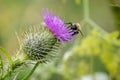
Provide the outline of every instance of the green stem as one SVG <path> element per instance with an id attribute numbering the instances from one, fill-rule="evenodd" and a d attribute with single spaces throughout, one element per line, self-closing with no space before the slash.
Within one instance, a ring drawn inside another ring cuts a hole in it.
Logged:
<path id="1" fill-rule="evenodd" d="M 90 19 L 88 19 L 88 23 L 94 28 L 94 27 L 99 30 L 100 30 L 103 35 L 102 36 L 107 33 L 105 30 L 104 30 L 97 24 L 92 20 Z"/>
<path id="2" fill-rule="evenodd" d="M 21 60 L 16 60 L 14 61 L 13 61 L 12 65 L 9 66 L 5 74 L 3 75 L 2 80 L 6 80 L 5 79 L 8 75 L 9 77 L 11 73 L 12 75 L 12 71 L 13 73 L 15 69 L 18 68 L 24 64 L 24 62 L 19 61 Z"/>
<path id="3" fill-rule="evenodd" d="M 7 71 L 2 78 L 2 80 L 6 80 L 5 79 L 8 75 L 12 73 L 12 69 L 11 71 L 9 67 Z"/>
<path id="4" fill-rule="evenodd" d="M 83 0 L 83 4 L 84 12 L 84 18 L 87 19 L 89 18 L 89 0 Z"/>
<path id="5" fill-rule="evenodd" d="M 37 62 L 34 66 L 30 73 L 26 76 L 25 77 L 25 78 L 21 80 L 28 80 L 30 76 L 31 76 L 38 66 L 40 62 Z"/>
<path id="6" fill-rule="evenodd" d="M 94 67 L 93 68 L 94 60 L 94 56 L 91 56 L 90 60 L 91 70 L 91 74 L 93 74 L 94 70 L 93 71 Z"/>
<path id="7" fill-rule="evenodd" d="M 0 58 L 0 80 L 1 80 L 1 79 L 3 75 L 3 63 L 1 55 Z"/>
<path id="8" fill-rule="evenodd" d="M 101 33 L 103 34 L 108 33 L 104 30 L 97 24 L 91 19 L 90 18 L 90 13 L 89 4 L 89 0 L 83 0 L 83 4 L 84 12 L 84 20 L 83 21 L 85 25 L 85 21 L 86 22 L 92 26 L 93 26 L 93 29 L 95 27 L 96 28 L 101 31 L 103 31 Z"/>

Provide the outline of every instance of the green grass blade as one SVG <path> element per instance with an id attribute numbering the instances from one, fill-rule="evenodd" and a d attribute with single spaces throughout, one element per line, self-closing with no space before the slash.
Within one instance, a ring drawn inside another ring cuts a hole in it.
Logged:
<path id="1" fill-rule="evenodd" d="M 3 75 L 3 63 L 1 55 L 0 56 L 0 80 L 1 80 L 1 79 Z"/>
<path id="2" fill-rule="evenodd" d="M 12 65 L 12 60 L 9 52 L 3 48 L 1 47 L 0 46 L 0 51 L 2 51 L 4 53 L 8 60 L 10 65 Z"/>

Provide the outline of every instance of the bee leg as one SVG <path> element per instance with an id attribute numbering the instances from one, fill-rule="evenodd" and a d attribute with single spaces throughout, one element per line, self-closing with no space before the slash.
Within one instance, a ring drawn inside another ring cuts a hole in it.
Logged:
<path id="1" fill-rule="evenodd" d="M 68 22 L 64 24 L 68 24 L 72 25 L 72 22 Z"/>

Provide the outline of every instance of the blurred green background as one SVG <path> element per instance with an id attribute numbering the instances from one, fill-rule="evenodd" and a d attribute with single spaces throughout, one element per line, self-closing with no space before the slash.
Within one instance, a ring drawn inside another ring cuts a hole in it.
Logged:
<path id="1" fill-rule="evenodd" d="M 0 46 L 1 46 L 7 49 L 11 54 L 15 54 L 16 50 L 19 49 L 19 46 L 17 38 L 15 34 L 16 31 L 20 36 L 24 31 L 25 27 L 29 25 L 40 24 L 43 20 L 41 14 L 41 10 L 43 9 L 47 9 L 52 11 L 57 15 L 61 17 L 65 22 L 77 22 L 81 24 L 82 30 L 84 37 L 83 37 L 79 34 L 73 42 L 69 44 L 66 44 L 61 51 L 61 55 L 58 59 L 58 60 L 48 64 L 42 65 L 38 68 L 31 78 L 31 80 L 120 80 L 120 44 L 119 36 L 120 28 L 120 0 L 0 0 Z M 24 68 L 21 72 L 21 76 L 18 77 L 22 77 L 25 73 Z M 26 68 L 26 73 L 31 68 Z"/>

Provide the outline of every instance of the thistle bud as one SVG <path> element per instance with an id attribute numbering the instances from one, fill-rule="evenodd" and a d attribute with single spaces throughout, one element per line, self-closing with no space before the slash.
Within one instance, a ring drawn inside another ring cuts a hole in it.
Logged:
<path id="1" fill-rule="evenodd" d="M 59 47 L 60 47 L 60 43 L 59 42 L 54 36 L 46 27 L 42 26 L 33 26 L 29 31 L 25 33 L 25 37 L 23 41 L 23 48 L 22 48 L 24 53 L 27 55 L 28 59 L 36 61 L 45 62 L 50 60 L 54 57 L 57 56 L 57 52 Z"/>

